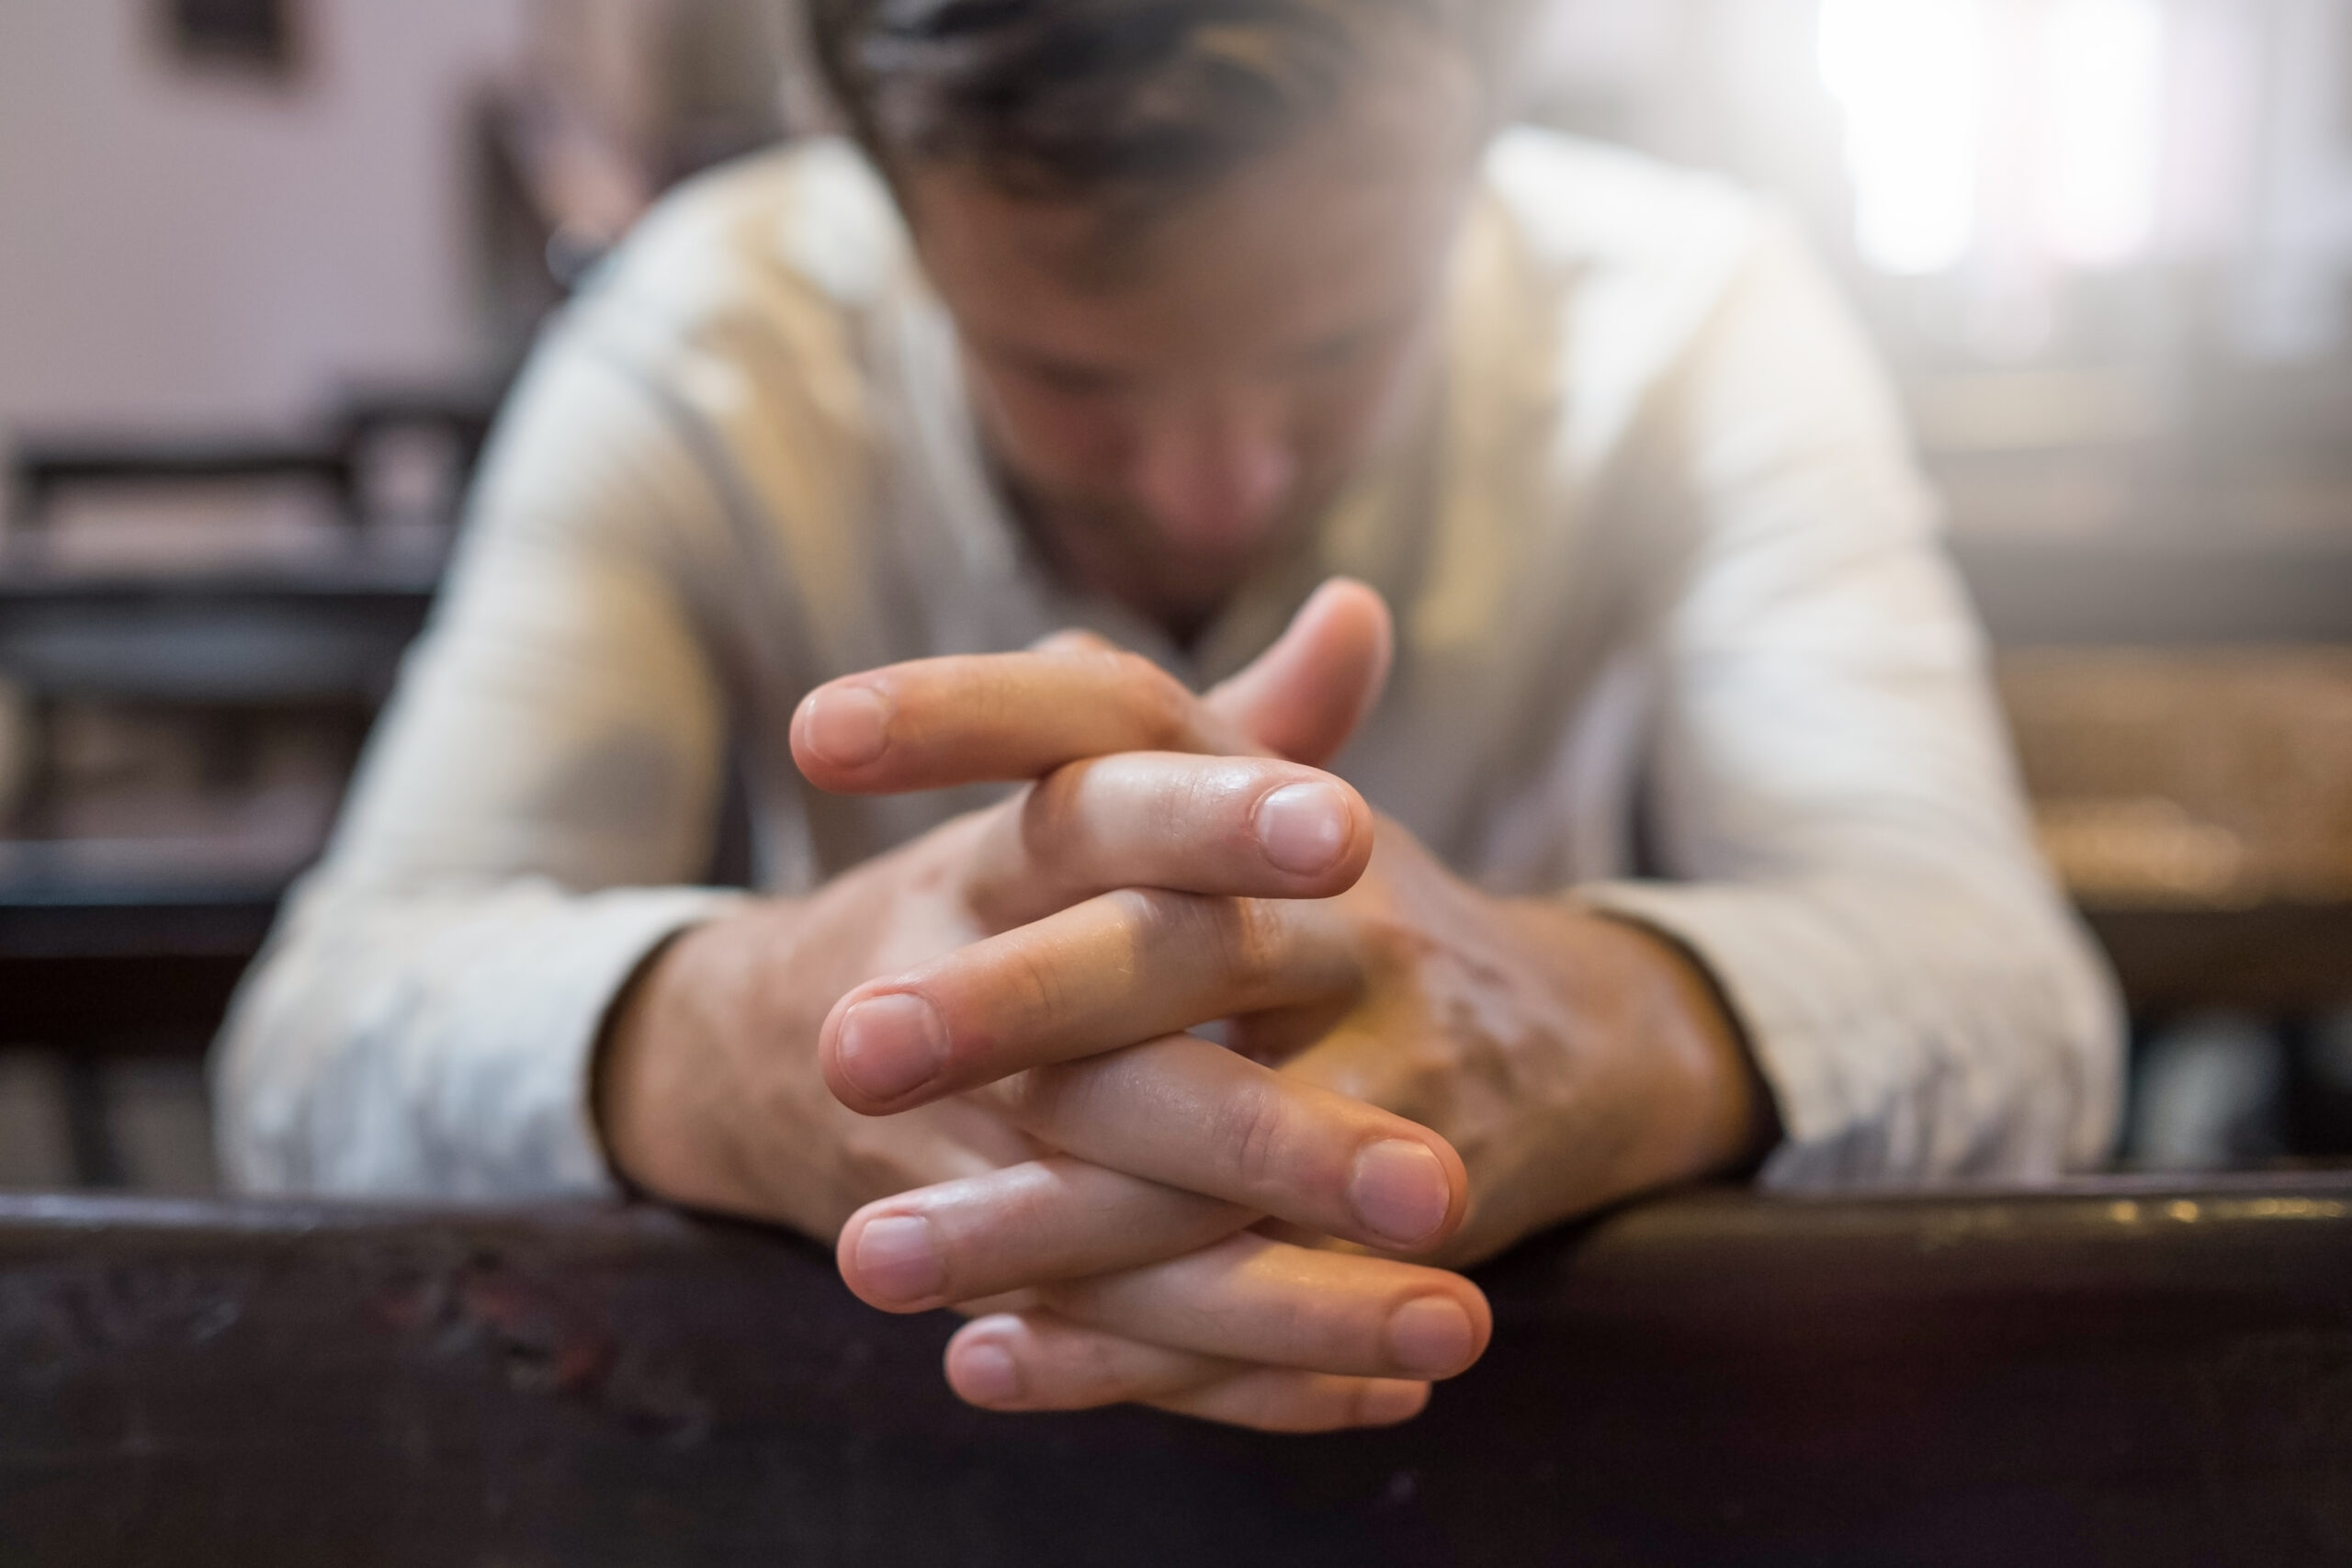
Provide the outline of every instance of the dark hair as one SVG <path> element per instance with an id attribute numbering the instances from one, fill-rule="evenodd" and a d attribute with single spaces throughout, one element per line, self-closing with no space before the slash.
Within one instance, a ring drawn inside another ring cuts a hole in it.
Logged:
<path id="1" fill-rule="evenodd" d="M 887 169 L 922 159 L 967 161 L 1003 186 L 1029 195 L 1164 191 L 1212 180 L 1250 154 L 1278 144 L 1335 103 L 1377 29 L 1417 18 L 1460 35 L 1476 54 L 1486 55 L 1486 27 L 1516 0 L 808 0 L 812 46 L 824 81 L 855 135 Z"/>

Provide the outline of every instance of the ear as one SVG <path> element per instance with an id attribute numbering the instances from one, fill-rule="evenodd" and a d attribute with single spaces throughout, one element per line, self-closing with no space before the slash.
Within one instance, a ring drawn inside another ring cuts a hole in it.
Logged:
<path id="1" fill-rule="evenodd" d="M 1333 579 L 1312 595 L 1280 638 L 1249 667 L 1208 693 L 1204 701 L 1211 710 L 1277 756 L 1320 766 L 1343 747 L 1384 691 L 1393 655 L 1393 626 L 1385 600 L 1371 587 L 1351 579 Z"/>

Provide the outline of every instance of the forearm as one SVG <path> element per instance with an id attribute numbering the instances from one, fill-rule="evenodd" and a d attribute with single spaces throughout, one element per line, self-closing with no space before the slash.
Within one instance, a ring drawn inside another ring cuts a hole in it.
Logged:
<path id="1" fill-rule="evenodd" d="M 715 1211 L 744 1210 L 751 1193 L 766 1191 L 788 1209 L 766 1216 L 786 1219 L 812 1235 L 826 1236 L 862 1200 L 837 1188 L 834 1172 L 813 1161 L 798 1180 L 777 1181 L 772 1167 L 775 1148 L 808 1150 L 807 1131 L 821 1112 L 821 1084 L 812 1072 L 791 1078 L 761 1111 L 766 1151 L 741 1147 L 730 1134 L 744 1126 L 732 1100 L 763 1077 L 739 1058 L 747 1052 L 814 1057 L 816 1033 L 833 996 L 820 985 L 775 985 L 775 971 L 797 972 L 804 960 L 810 923 L 805 901 L 760 899 L 677 933 L 645 957 L 605 1018 L 591 1066 L 592 1111 L 603 1146 L 616 1174 L 635 1187 L 670 1201 Z M 771 994 L 784 1000 L 784 1016 L 763 1016 L 763 999 Z"/>

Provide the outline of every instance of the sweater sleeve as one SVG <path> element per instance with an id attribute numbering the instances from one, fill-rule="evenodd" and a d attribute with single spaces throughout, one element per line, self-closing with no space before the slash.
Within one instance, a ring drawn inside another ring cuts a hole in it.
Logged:
<path id="1" fill-rule="evenodd" d="M 723 502 L 659 397 L 576 328 L 558 328 L 524 378 L 493 446 L 444 596 L 368 750 L 328 857 L 299 890 L 234 1006 L 213 1063 L 223 1167 L 244 1189 L 451 1197 L 594 1191 L 609 1181 L 587 1103 L 589 1060 L 607 1006 L 645 956 L 672 934 L 721 908 L 729 895 L 682 886 L 707 866 L 721 782 L 726 706 L 708 637 L 698 626 L 678 553 L 723 534 L 711 521 Z"/>
<path id="2" fill-rule="evenodd" d="M 1655 623 L 1659 723 L 1649 755 L 1654 854 L 1668 881 L 1612 883 L 1579 890 L 1590 902 L 1669 931 L 1706 961 L 1735 1007 L 1778 1103 L 1787 1137 L 1763 1175 L 1791 1188 L 1953 1179 L 2031 1179 L 2102 1158 L 2118 1116 L 2120 1032 L 2110 978 L 2039 859 L 1987 677 L 1982 636 L 1945 557 L 1889 390 L 1831 289 L 1791 232 L 1770 225 L 1661 405 L 1661 473 L 1674 475 L 1661 512 L 1688 519 L 1687 547 Z"/>

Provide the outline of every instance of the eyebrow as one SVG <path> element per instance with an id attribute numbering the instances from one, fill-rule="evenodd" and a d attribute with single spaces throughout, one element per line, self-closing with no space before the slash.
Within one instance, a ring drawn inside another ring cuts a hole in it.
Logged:
<path id="1" fill-rule="evenodd" d="M 1111 389 L 1132 384 L 1138 378 L 1136 371 L 1065 357 L 1012 345 L 995 338 L 975 340 L 984 353 L 1012 363 L 1023 372 L 1058 381 L 1091 383 Z"/>
<path id="2" fill-rule="evenodd" d="M 1283 352 L 1279 360 L 1286 366 L 1300 366 L 1341 356 L 1411 323 L 1422 307 L 1418 298 L 1390 307 L 1379 313 Z"/>
<path id="3" fill-rule="evenodd" d="M 1021 345 L 990 334 L 972 333 L 970 341 L 980 353 L 1012 364 L 1025 373 L 1070 383 L 1087 383 L 1111 389 L 1131 386 L 1141 378 L 1140 371 L 1067 357 Z M 1342 328 L 1282 350 L 1267 357 L 1265 363 L 1295 368 L 1340 357 L 1407 324 L 1416 313 L 1417 304 L 1408 301 Z"/>

